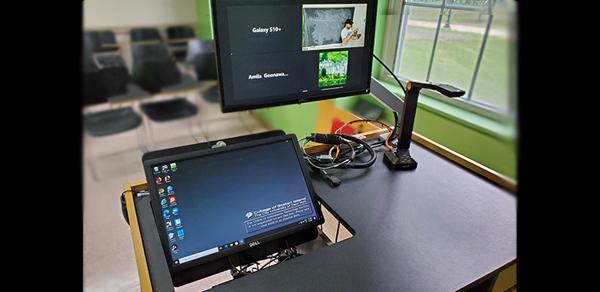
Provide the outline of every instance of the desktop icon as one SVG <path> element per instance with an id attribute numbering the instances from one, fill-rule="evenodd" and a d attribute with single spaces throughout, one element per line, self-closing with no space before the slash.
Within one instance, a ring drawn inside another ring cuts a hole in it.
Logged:
<path id="1" fill-rule="evenodd" d="M 179 215 L 178 211 L 178 207 L 173 207 L 172 210 L 172 214 L 175 215 Z"/>
<path id="2" fill-rule="evenodd" d="M 164 177 L 164 181 L 167 183 L 171 182 L 171 178 L 170 175 L 167 175 Z"/>
<path id="3" fill-rule="evenodd" d="M 223 249 L 226 249 L 228 246 L 226 243 L 223 247 Z"/>
<path id="4" fill-rule="evenodd" d="M 170 215 L 170 211 L 168 209 L 164 209 L 166 210 L 163 210 L 163 216 L 166 218 L 164 219 L 169 219 Z"/>
<path id="5" fill-rule="evenodd" d="M 155 166 L 153 169 L 155 173 L 159 172 L 159 170 L 160 170 L 158 166 Z"/>
<path id="6" fill-rule="evenodd" d="M 174 220 L 176 226 L 180 226 L 182 225 L 181 218 L 178 218 Z"/>
<path id="7" fill-rule="evenodd" d="M 183 229 L 179 229 L 178 231 L 177 229 L 177 233 L 178 237 L 184 237 L 184 231 Z"/>
<path id="8" fill-rule="evenodd" d="M 175 196 L 170 196 L 169 199 L 169 203 L 176 203 L 176 199 Z"/>
<path id="9" fill-rule="evenodd" d="M 157 189 L 159 190 L 158 191 L 159 195 L 163 195 L 165 191 L 165 189 L 161 187 Z"/>
<path id="10" fill-rule="evenodd" d="M 239 241 L 240 244 L 244 244 L 244 239 L 242 239 L 240 240 Z"/>
<path id="11" fill-rule="evenodd" d="M 161 205 L 164 207 L 166 207 L 167 203 L 167 199 L 165 198 L 164 197 L 161 201 Z"/>
<path id="12" fill-rule="evenodd" d="M 237 246 L 239 243 L 238 241 L 237 241 L 233 244 Z"/>
<path id="13" fill-rule="evenodd" d="M 167 228 L 171 228 L 172 226 L 172 221 L 168 220 L 170 221 L 166 221 L 165 224 Z"/>
<path id="14" fill-rule="evenodd" d="M 174 189 L 173 186 L 167 186 L 167 192 L 168 194 L 172 194 L 174 193 Z"/>
<path id="15" fill-rule="evenodd" d="M 174 237 L 174 233 L 170 232 L 169 234 L 168 232 L 168 236 L 169 240 L 172 240 Z"/>
<path id="16" fill-rule="evenodd" d="M 174 252 L 176 252 L 178 250 L 178 246 L 175 244 L 174 244 L 171 246 L 171 250 Z"/>
<path id="17" fill-rule="evenodd" d="M 161 184 L 162 182 L 162 178 L 161 177 L 157 177 L 155 180 L 156 184 Z"/>
<path id="18" fill-rule="evenodd" d="M 170 163 L 170 165 L 171 171 L 175 171 L 177 170 L 177 166 L 176 163 Z"/>
<path id="19" fill-rule="evenodd" d="M 231 243 L 230 242 L 229 247 L 232 247 L 233 245 L 233 243 Z"/>
<path id="20" fill-rule="evenodd" d="M 164 172 L 167 172 L 169 169 L 167 165 L 163 165 L 162 167 L 162 171 Z"/>

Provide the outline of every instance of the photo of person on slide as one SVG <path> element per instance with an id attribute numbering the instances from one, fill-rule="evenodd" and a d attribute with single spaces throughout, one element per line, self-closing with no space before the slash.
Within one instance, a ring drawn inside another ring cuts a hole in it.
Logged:
<path id="1" fill-rule="evenodd" d="M 344 26 L 341 31 L 342 46 L 350 46 L 351 42 L 351 40 L 360 38 L 361 35 L 357 29 L 352 30 L 353 22 L 351 19 L 347 19 L 344 23 Z"/>
<path id="2" fill-rule="evenodd" d="M 358 4 L 303 4 L 302 9 L 302 51 L 331 49 L 363 47 L 365 43 L 365 36 L 367 4 L 360 3 Z"/>

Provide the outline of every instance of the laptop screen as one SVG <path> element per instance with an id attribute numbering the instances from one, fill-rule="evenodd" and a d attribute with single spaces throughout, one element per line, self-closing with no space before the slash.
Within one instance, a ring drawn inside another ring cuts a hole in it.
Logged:
<path id="1" fill-rule="evenodd" d="M 173 267 L 208 256 L 226 252 L 232 253 L 254 245 L 259 239 L 290 227 L 308 223 L 318 220 L 318 215 L 294 146 L 295 140 L 290 138 L 269 143 L 245 147 L 204 155 L 154 164 L 150 166 L 153 177 L 151 190 L 155 200 L 159 202 L 161 218 L 159 231 L 164 233 L 163 246 L 167 240 Z"/>

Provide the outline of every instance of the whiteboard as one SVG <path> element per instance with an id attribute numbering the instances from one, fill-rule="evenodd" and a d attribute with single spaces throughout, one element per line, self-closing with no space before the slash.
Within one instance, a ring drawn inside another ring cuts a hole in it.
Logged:
<path id="1" fill-rule="evenodd" d="M 303 38 L 303 47 L 309 47 L 333 44 L 339 44 L 342 42 L 340 34 L 346 19 L 354 19 L 354 7 L 344 7 L 340 8 L 303 8 L 304 33 Z"/>

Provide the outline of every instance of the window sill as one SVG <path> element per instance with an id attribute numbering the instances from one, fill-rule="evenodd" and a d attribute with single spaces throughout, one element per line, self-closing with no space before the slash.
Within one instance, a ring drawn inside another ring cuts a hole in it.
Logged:
<path id="1" fill-rule="evenodd" d="M 494 119 L 471 110 L 466 109 L 469 105 L 464 107 L 455 105 L 435 97 L 429 96 L 422 92 L 419 97 L 418 107 L 424 110 L 437 114 L 455 122 L 492 137 L 498 139 L 511 143 L 516 139 L 515 125 L 508 120 L 504 121 L 498 119 Z M 401 89 L 397 84 L 386 81 L 381 81 L 387 88 L 403 99 L 403 93 Z M 457 102 L 465 102 L 463 101 L 454 101 Z"/>

